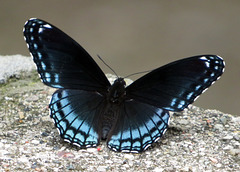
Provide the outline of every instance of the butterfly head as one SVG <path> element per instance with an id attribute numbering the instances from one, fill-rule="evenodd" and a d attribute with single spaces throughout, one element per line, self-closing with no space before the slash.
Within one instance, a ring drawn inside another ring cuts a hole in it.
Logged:
<path id="1" fill-rule="evenodd" d="M 107 95 L 108 100 L 112 103 L 117 104 L 121 103 L 124 99 L 126 94 L 126 90 L 125 89 L 126 83 L 123 78 L 117 78 L 111 86 L 109 87 Z"/>

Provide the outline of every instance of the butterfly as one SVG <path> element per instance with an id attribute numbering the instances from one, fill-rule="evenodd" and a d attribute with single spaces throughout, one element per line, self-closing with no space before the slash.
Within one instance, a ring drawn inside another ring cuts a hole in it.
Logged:
<path id="1" fill-rule="evenodd" d="M 131 84 L 127 87 L 124 78 L 118 77 L 111 85 L 103 72 L 89 54 L 75 41 L 56 27 L 40 19 L 32 18 L 25 23 L 24 30 L 24 36 L 27 44 L 43 83 L 50 87 L 59 88 L 53 94 L 49 106 L 50 112 L 50 116 L 54 121 L 56 127 L 59 131 L 60 135 L 64 140 L 82 148 L 95 147 L 99 144 L 101 140 L 106 140 L 107 145 L 112 151 L 140 153 L 144 151 L 151 145 L 164 135 L 169 125 L 169 111 L 177 112 L 181 111 L 194 101 L 197 97 L 217 80 L 222 74 L 224 70 L 224 61 L 220 56 L 214 55 L 201 55 L 182 59 L 168 64 L 158 68 L 148 73 Z"/>

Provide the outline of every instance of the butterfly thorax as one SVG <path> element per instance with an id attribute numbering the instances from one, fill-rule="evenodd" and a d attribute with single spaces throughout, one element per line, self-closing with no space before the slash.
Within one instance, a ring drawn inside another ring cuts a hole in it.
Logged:
<path id="1" fill-rule="evenodd" d="M 126 91 L 125 89 L 126 83 L 123 78 L 119 78 L 115 80 L 113 84 L 109 87 L 107 95 L 107 100 L 111 103 L 115 104 L 119 104 L 125 99 Z"/>

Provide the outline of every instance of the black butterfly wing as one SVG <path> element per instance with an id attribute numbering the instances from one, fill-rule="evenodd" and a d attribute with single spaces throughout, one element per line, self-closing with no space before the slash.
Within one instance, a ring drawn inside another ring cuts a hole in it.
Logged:
<path id="1" fill-rule="evenodd" d="M 42 80 L 46 85 L 57 88 L 62 88 L 54 93 L 49 106 L 53 120 L 60 133 L 61 137 L 66 140 L 81 147 L 91 147 L 96 146 L 99 142 L 99 135 L 97 127 L 100 113 L 99 111 L 102 107 L 102 102 L 103 98 L 101 93 L 105 93 L 110 84 L 104 74 L 88 53 L 75 41 L 56 27 L 40 19 L 29 19 L 24 26 L 24 35 L 29 49 L 37 66 L 38 73 L 39 73 Z"/>
<path id="2" fill-rule="evenodd" d="M 122 106 L 120 107 L 119 116 L 117 124 L 111 133 L 112 134 L 107 143 L 109 148 L 115 151 L 129 152 L 138 153 L 143 151 L 147 149 L 152 143 L 157 141 L 164 134 L 167 129 L 169 120 L 169 115 L 168 111 L 160 108 L 155 107 L 151 105 L 143 103 L 134 100 L 130 100 L 124 102 Z"/>
<path id="3" fill-rule="evenodd" d="M 94 147 L 99 144 L 99 140 L 100 140 L 97 126 L 99 125 L 100 116 L 100 112 L 104 105 L 103 97 L 99 94 L 95 94 L 94 92 L 85 91 L 81 90 L 65 89 L 58 89 L 53 95 L 49 106 L 51 113 L 51 117 L 54 119 L 55 125 L 58 128 L 60 135 L 64 140 L 74 144 L 83 148 L 90 147 Z"/>
<path id="4" fill-rule="evenodd" d="M 220 56 L 214 55 L 203 55 L 199 56 L 196 56 L 176 61 L 156 69 L 137 80 L 130 85 L 126 89 L 128 98 L 132 99 L 161 108 L 172 111 L 181 111 L 194 101 L 200 94 L 212 84 L 222 75 L 224 68 L 224 62 Z"/>
<path id="5" fill-rule="evenodd" d="M 153 71 L 134 82 L 126 88 L 126 95 L 127 99 L 120 108 L 119 115 L 118 124 L 112 131 L 108 141 L 108 147 L 114 151 L 133 152 L 141 152 L 145 150 L 154 142 L 161 138 L 168 126 L 169 116 L 168 111 L 181 111 L 191 103 L 222 74 L 224 69 L 224 62 L 219 56 L 213 55 L 203 55 L 201 56 L 197 56 L 184 59 L 168 64 Z"/>
<path id="6" fill-rule="evenodd" d="M 42 20 L 33 18 L 27 21 L 24 27 L 24 36 L 27 43 L 30 51 L 37 66 L 38 73 L 40 74 L 42 80 L 46 85 L 57 88 L 63 88 L 78 89 L 94 91 L 105 91 L 110 84 L 102 71 L 88 53 L 75 41 L 63 32 L 54 26 Z"/>

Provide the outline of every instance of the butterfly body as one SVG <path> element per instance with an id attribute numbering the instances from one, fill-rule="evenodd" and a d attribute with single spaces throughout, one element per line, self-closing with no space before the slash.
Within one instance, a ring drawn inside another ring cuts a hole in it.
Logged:
<path id="1" fill-rule="evenodd" d="M 123 78 L 117 78 L 112 86 L 102 71 L 90 55 L 75 41 L 56 27 L 40 19 L 29 19 L 24 26 L 24 36 L 43 83 L 47 85 L 58 89 L 53 95 L 49 105 L 50 115 L 53 119 L 61 137 L 65 140 L 82 148 L 94 147 L 99 144 L 101 139 L 106 140 L 108 147 L 112 150 L 117 151 L 138 153 L 145 150 L 162 136 L 168 128 L 169 118 L 169 111 L 181 111 L 194 101 L 198 96 L 220 77 L 224 69 L 224 62 L 221 57 L 214 55 L 203 55 L 186 58 L 168 64 L 158 68 L 138 79 L 127 87 Z"/>
<path id="2" fill-rule="evenodd" d="M 126 98 L 126 93 L 125 86 L 126 84 L 123 78 L 119 78 L 114 81 L 114 82 L 108 89 L 107 93 L 105 96 L 106 103 L 104 112 L 102 114 L 102 118 L 101 116 L 102 121 L 101 123 L 102 127 L 102 131 L 101 135 L 103 140 L 107 139 L 107 136 L 109 132 L 116 124 L 116 122 L 118 118 L 118 109 L 120 105 L 121 107 L 123 102 Z"/>

